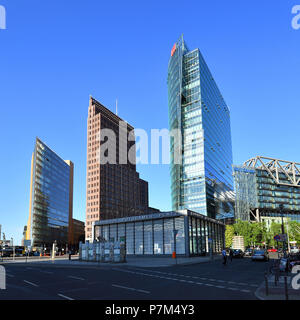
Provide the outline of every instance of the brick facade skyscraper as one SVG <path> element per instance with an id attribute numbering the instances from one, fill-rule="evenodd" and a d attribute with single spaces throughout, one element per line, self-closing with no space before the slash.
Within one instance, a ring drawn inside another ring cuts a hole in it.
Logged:
<path id="1" fill-rule="evenodd" d="M 139 178 L 139 174 L 136 170 L 136 165 L 127 161 L 129 149 L 135 155 L 135 140 L 133 132 L 134 128 L 126 123 L 124 128 L 119 126 L 120 122 L 125 123 L 122 119 L 106 108 L 91 96 L 89 106 L 87 128 L 87 169 L 86 210 L 86 240 L 92 240 L 92 223 L 99 220 L 119 218 L 129 216 L 133 216 L 142 215 L 148 212 L 148 183 Z M 103 164 L 99 162 L 99 154 L 102 146 L 99 133 L 104 129 L 111 129 L 114 133 L 116 137 L 116 146 L 115 150 L 116 156 L 116 164 L 111 163 Z M 124 130 L 123 136 L 127 140 L 129 132 L 134 139 L 130 139 L 126 144 L 119 145 L 119 130 Z M 119 160 L 125 158 L 125 164 Z"/>

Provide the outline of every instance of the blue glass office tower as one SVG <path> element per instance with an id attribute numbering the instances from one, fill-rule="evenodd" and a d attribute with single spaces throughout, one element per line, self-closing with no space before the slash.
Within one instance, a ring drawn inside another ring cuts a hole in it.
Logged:
<path id="1" fill-rule="evenodd" d="M 234 217 L 234 202 L 232 168 L 232 152 L 230 118 L 230 112 L 198 48 L 191 51 L 187 48 L 182 36 L 172 48 L 168 69 L 168 88 L 169 122 L 170 130 L 180 129 L 182 136 L 182 158 L 179 164 L 174 161 L 175 140 L 171 138 L 171 166 L 170 170 L 171 178 L 172 210 L 189 209 L 211 217 L 220 219 Z"/>

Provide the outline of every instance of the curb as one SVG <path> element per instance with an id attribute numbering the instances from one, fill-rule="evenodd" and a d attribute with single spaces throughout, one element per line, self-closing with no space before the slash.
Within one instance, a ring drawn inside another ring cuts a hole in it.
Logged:
<path id="1" fill-rule="evenodd" d="M 260 291 L 264 285 L 264 282 L 262 282 L 262 284 L 256 289 L 255 293 L 254 293 L 257 299 L 264 301 L 266 301 L 266 299 L 259 294 Z"/>

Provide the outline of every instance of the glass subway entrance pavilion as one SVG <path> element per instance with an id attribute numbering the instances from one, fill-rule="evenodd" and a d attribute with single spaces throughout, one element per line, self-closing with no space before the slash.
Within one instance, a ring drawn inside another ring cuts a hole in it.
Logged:
<path id="1" fill-rule="evenodd" d="M 171 255 L 174 250 L 177 255 L 196 256 L 207 254 L 211 249 L 213 253 L 221 252 L 225 244 L 224 238 L 225 230 L 225 226 L 221 221 L 209 218 L 198 213 L 188 210 L 181 210 L 179 211 L 163 212 L 153 214 L 98 221 L 94 222 L 93 235 L 94 241 L 125 241 L 127 255 Z"/>

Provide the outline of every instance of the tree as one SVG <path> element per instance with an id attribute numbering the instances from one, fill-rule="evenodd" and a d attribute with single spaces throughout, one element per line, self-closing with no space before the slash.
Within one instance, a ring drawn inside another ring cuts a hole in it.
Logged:
<path id="1" fill-rule="evenodd" d="M 249 238 L 251 242 L 252 245 L 255 246 L 259 244 L 260 244 L 266 240 L 264 236 L 265 235 L 264 224 L 260 223 L 251 223 L 250 234 Z"/>
<path id="2" fill-rule="evenodd" d="M 225 236 L 225 244 L 226 248 L 230 248 L 231 247 L 233 242 L 233 238 L 235 234 L 234 230 L 234 226 L 232 225 L 226 225 Z"/>
<path id="3" fill-rule="evenodd" d="M 292 241 L 296 241 L 298 245 L 299 243 L 300 245 L 300 223 L 296 221 L 290 221 L 288 222 L 289 240 Z"/>
<path id="4" fill-rule="evenodd" d="M 238 220 L 234 226 L 235 234 L 238 236 L 243 236 L 244 240 L 244 243 L 245 247 L 252 245 L 252 230 L 251 223 L 247 221 Z"/>

